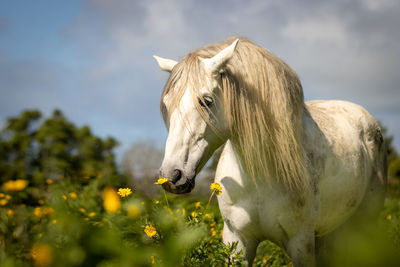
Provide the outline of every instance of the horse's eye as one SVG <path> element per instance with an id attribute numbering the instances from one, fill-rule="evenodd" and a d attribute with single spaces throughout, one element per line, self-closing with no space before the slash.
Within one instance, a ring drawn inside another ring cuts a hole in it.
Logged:
<path id="1" fill-rule="evenodd" d="M 204 96 L 201 100 L 201 97 L 199 100 L 199 104 L 203 107 L 207 107 L 205 106 L 210 107 L 212 105 L 213 101 L 212 97 L 208 96 Z"/>

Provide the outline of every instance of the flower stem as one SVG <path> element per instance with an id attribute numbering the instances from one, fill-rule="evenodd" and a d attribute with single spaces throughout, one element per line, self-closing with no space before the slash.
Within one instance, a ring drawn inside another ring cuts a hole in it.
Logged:
<path id="1" fill-rule="evenodd" d="M 168 209 L 169 207 L 169 205 L 167 197 L 165 190 L 163 190 L 166 202 Z"/>
<path id="2" fill-rule="evenodd" d="M 208 207 L 215 192 L 214 190 L 213 190 L 211 195 L 209 199 L 205 209 L 204 208 L 204 213 L 206 211 Z"/>

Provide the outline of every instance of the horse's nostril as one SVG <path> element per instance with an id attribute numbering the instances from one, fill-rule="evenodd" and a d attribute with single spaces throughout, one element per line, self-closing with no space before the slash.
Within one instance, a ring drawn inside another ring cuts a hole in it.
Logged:
<path id="1" fill-rule="evenodd" d="M 182 171 L 178 169 L 175 169 L 172 174 L 172 183 L 174 184 L 181 179 L 182 175 Z"/>

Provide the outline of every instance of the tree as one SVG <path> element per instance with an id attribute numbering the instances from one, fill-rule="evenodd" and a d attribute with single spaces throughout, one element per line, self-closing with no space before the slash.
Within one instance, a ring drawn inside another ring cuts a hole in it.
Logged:
<path id="1" fill-rule="evenodd" d="M 36 110 L 29 110 L 25 111 L 18 117 L 8 119 L 6 126 L 0 133 L 0 176 L 3 182 L 10 179 L 26 179 L 31 181 L 36 184 L 41 184 L 46 179 L 56 180 L 64 178 L 70 179 L 74 182 L 84 183 L 88 179 L 93 177 L 110 176 L 117 176 L 117 171 L 113 149 L 119 144 L 116 140 L 110 137 L 104 140 L 92 134 L 89 126 L 77 127 L 64 116 L 61 111 L 56 109 L 49 118 L 39 123 L 41 116 L 40 112 Z"/>
<path id="2" fill-rule="evenodd" d="M 0 178 L 2 182 L 14 178 L 26 178 L 33 170 L 35 159 L 34 147 L 35 123 L 41 118 L 41 113 L 36 110 L 27 110 L 22 113 L 20 117 L 8 119 L 5 127 L 0 132 Z"/>

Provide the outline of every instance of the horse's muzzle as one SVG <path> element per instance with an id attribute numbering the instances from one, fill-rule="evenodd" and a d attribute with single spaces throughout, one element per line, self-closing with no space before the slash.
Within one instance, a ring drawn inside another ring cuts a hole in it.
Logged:
<path id="1" fill-rule="evenodd" d="M 188 193 L 191 192 L 195 185 L 195 181 L 194 177 L 192 178 L 188 178 L 181 175 L 182 176 L 178 179 L 171 179 L 173 180 L 167 182 L 162 185 L 165 190 L 171 193 L 180 194 Z"/>

